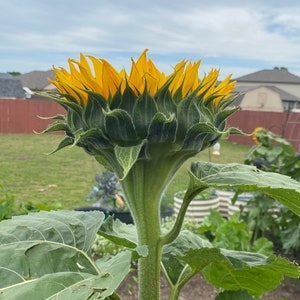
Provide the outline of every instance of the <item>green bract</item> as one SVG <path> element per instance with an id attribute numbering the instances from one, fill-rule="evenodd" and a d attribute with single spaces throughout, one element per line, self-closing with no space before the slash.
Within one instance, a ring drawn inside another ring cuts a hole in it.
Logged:
<path id="1" fill-rule="evenodd" d="M 59 116 L 60 121 L 52 124 L 45 132 L 49 132 L 62 130 L 66 132 L 66 137 L 60 144 L 56 150 L 69 145 L 77 145 L 84 148 L 90 154 L 96 156 L 97 160 L 118 173 L 122 178 L 136 160 L 149 160 L 153 154 L 152 148 L 163 148 L 164 153 L 156 153 L 160 155 L 167 156 L 171 159 L 182 157 L 187 158 L 204 149 L 211 146 L 224 134 L 229 134 L 238 130 L 225 128 L 226 118 L 235 112 L 237 108 L 215 112 L 211 102 L 207 101 L 203 103 L 201 96 L 194 93 L 179 101 L 170 94 L 168 85 L 160 89 L 152 98 L 146 91 L 138 97 L 127 87 L 123 94 L 117 93 L 109 104 L 101 95 L 89 92 L 87 106 L 83 107 L 76 103 L 64 101 L 60 98 L 52 98 L 67 109 L 67 114 L 63 118 Z M 224 101 L 223 110 L 227 107 L 234 99 Z M 122 156 L 126 156 L 126 163 L 124 160 Z M 127 160 L 130 155 L 130 161 Z"/>

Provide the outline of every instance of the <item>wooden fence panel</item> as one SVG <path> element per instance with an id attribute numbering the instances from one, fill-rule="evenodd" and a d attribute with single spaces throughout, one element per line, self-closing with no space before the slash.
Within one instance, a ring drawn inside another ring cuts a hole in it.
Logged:
<path id="1" fill-rule="evenodd" d="M 33 131 L 41 132 L 54 120 L 42 120 L 37 116 L 47 117 L 65 113 L 64 109 L 53 101 L 34 99 L 0 99 L 0 133 L 33 133 Z M 252 133 L 256 127 L 263 127 L 273 132 L 282 136 L 292 143 L 297 152 L 300 150 L 300 113 L 292 112 L 289 113 L 285 112 L 281 113 L 277 112 L 263 112 L 242 110 L 237 112 L 228 119 L 228 126 L 237 127 L 246 133 Z M 246 136 L 234 135 L 229 138 L 229 141 L 250 146 L 254 144 L 252 137 Z"/>
<path id="2" fill-rule="evenodd" d="M 229 126 L 236 127 L 240 128 L 243 132 L 251 134 L 256 127 L 262 127 L 267 129 L 283 137 L 291 143 L 292 143 L 296 151 L 300 151 L 300 113 L 294 112 L 266 112 L 250 111 L 242 110 L 237 112 L 229 118 L 227 122 Z M 249 145 L 250 146 L 254 145 L 253 137 L 245 136 L 234 135 L 229 138 L 229 141 L 239 144 Z"/>
<path id="3" fill-rule="evenodd" d="M 48 117 L 56 115 L 56 114 L 65 113 L 64 109 L 53 101 L 44 100 L 14 99 L 0 99 L 0 133 L 32 133 L 35 131 L 40 132 L 44 130 L 54 120 L 44 120 L 39 118 L 39 116 L 44 117 Z"/>

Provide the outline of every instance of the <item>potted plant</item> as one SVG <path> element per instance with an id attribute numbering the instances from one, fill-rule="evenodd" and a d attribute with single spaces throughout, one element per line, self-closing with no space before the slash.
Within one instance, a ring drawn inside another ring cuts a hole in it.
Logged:
<path id="1" fill-rule="evenodd" d="M 105 213 L 106 216 L 114 215 L 114 218 L 128 224 L 132 224 L 133 220 L 128 208 L 126 205 L 120 184 L 118 179 L 116 175 L 110 171 L 104 170 L 101 177 L 98 174 L 95 176 L 96 184 L 93 186 L 92 191 L 88 194 L 87 199 L 88 202 L 94 202 L 91 206 L 86 207 L 82 207 L 75 210 L 82 210 L 86 211 L 91 210 L 99 210 Z"/>
<path id="2" fill-rule="evenodd" d="M 219 206 L 220 199 L 216 191 L 216 189 L 212 188 L 208 188 L 197 195 L 195 199 L 190 203 L 188 208 L 187 209 L 186 216 L 194 218 L 196 222 L 202 222 L 205 216 L 210 214 L 209 213 L 210 209 L 213 209 L 218 210 Z M 185 194 L 185 191 L 180 191 L 174 194 L 174 211 L 175 215 L 178 215 L 181 206 L 183 202 L 183 198 Z"/>

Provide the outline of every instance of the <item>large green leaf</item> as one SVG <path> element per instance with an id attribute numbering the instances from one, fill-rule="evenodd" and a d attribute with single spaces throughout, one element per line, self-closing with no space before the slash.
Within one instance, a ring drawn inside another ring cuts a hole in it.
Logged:
<path id="1" fill-rule="evenodd" d="M 260 295 L 269 290 L 273 289 L 279 285 L 284 276 L 288 276 L 294 278 L 298 278 L 300 274 L 300 269 L 295 265 L 283 258 L 274 256 L 270 257 L 255 253 L 249 252 L 235 251 L 213 248 L 202 248 L 198 249 L 191 249 L 186 252 L 184 256 L 178 257 L 190 266 L 193 273 L 202 272 L 206 280 L 212 285 L 226 290 L 241 291 L 246 291 L 252 295 Z"/>
<path id="2" fill-rule="evenodd" d="M 268 172 L 264 172 L 252 166 L 237 164 L 229 164 L 225 165 L 206 162 L 194 162 L 191 167 L 190 182 L 187 194 L 190 195 L 194 195 L 208 187 L 223 188 L 235 187 L 242 191 L 260 191 L 280 202 L 297 214 L 300 215 L 300 183 L 287 176 L 276 173 Z"/>
<path id="3" fill-rule="evenodd" d="M 104 214 L 97 211 L 88 212 L 68 211 L 37 212 L 29 215 L 15 217 L 11 220 L 0 222 L 0 298 L 5 300 L 24 299 L 42 300 L 47 299 L 102 299 L 111 296 L 130 270 L 132 255 L 132 251 L 125 251 L 114 257 L 110 261 L 95 263 L 88 255 L 97 233 L 104 220 Z M 142 249 L 135 254 L 144 253 Z"/>
<path id="4" fill-rule="evenodd" d="M 131 264 L 131 253 L 128 251 L 119 254 L 101 266 L 99 267 L 103 270 L 100 275 L 93 276 L 90 274 L 79 272 L 62 272 L 44 275 L 44 276 L 15 285 L 12 285 L 6 288 L 0 290 L 1 299 L 8 300 L 33 300 L 31 299 L 38 300 L 50 299 L 63 300 L 70 299 L 74 300 L 93 299 L 105 299 L 110 296 L 114 292 L 125 277 L 129 273 Z"/>
<path id="5" fill-rule="evenodd" d="M 203 269 L 203 273 L 207 281 L 214 286 L 222 288 L 225 290 L 245 290 L 252 295 L 260 295 L 277 287 L 286 275 L 293 278 L 298 278 L 300 274 L 298 267 L 287 260 L 283 258 L 273 256 L 268 258 L 264 257 L 259 254 L 242 252 L 229 253 L 225 251 L 221 251 L 222 255 L 224 255 L 224 259 L 213 262 Z M 191 255 L 190 251 L 187 255 Z"/>
<path id="6" fill-rule="evenodd" d="M 117 219 L 114 222 L 113 217 L 108 217 L 102 225 L 99 231 L 99 234 L 104 237 L 119 245 L 130 248 L 135 248 L 138 244 L 137 240 L 137 236 L 136 227 L 135 226 L 131 224 L 127 224 L 123 223 Z"/>
<path id="7" fill-rule="evenodd" d="M 190 268 L 184 268 L 188 265 L 178 258 L 179 257 L 184 256 L 186 252 L 190 249 L 196 249 L 204 247 L 212 247 L 212 245 L 207 241 L 203 239 L 198 235 L 191 232 L 187 230 L 183 230 L 175 240 L 171 243 L 164 246 L 163 251 L 163 255 L 162 260 L 163 268 L 170 282 L 175 286 L 175 285 L 179 286 L 184 283 L 186 278 L 193 275 L 193 273 Z"/>
<path id="8" fill-rule="evenodd" d="M 32 213 L 28 215 L 14 217 L 10 220 L 0 222 L 0 287 L 8 286 L 12 284 L 29 280 L 49 273 L 69 271 L 80 271 L 93 274 L 97 274 L 97 270 L 87 254 L 90 250 L 95 238 L 97 232 L 104 220 L 104 214 L 99 212 L 52 211 L 46 212 Z"/>

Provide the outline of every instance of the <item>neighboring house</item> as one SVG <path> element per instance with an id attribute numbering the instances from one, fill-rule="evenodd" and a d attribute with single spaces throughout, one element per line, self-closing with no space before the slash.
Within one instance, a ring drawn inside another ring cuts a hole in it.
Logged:
<path id="1" fill-rule="evenodd" d="M 46 71 L 34 71 L 17 76 L 17 78 L 21 80 L 23 87 L 26 87 L 34 91 L 38 90 L 41 91 L 46 90 L 50 90 L 54 89 L 54 85 L 50 84 L 48 80 L 49 78 L 53 80 L 55 76 L 53 70 L 50 70 Z"/>
<path id="2" fill-rule="evenodd" d="M 275 69 L 271 70 L 263 70 L 246 75 L 235 79 L 237 81 L 236 84 L 237 91 L 242 95 L 236 100 L 235 104 L 240 105 L 242 110 L 268 111 L 279 112 L 295 110 L 300 108 L 300 77 L 290 73 L 288 71 L 280 69 Z"/>
<path id="3" fill-rule="evenodd" d="M 22 84 L 20 80 L 9 74 L 5 73 L 0 73 L 0 98 L 8 98 L 12 99 L 21 98 L 25 98 L 25 94 L 23 90 Z"/>

